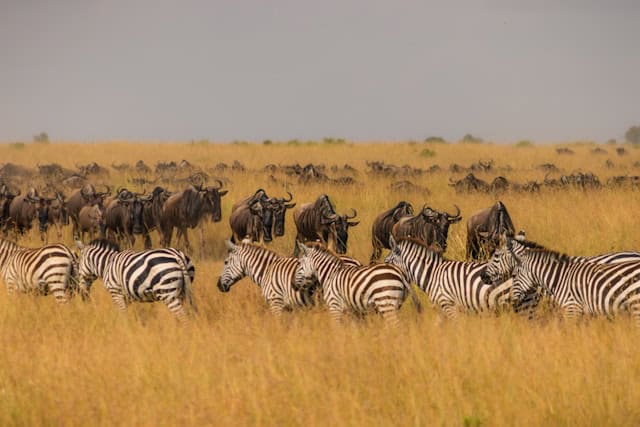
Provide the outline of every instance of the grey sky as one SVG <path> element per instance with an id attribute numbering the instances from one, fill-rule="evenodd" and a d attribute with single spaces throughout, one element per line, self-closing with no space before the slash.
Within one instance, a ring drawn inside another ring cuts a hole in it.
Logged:
<path id="1" fill-rule="evenodd" d="M 165 140 L 210 138 L 214 140 L 342 137 L 361 140 L 420 139 L 433 134 L 456 140 L 467 132 L 499 142 L 526 138 L 541 141 L 620 138 L 629 126 L 640 122 L 640 1 L 531 1 L 266 1 L 182 1 L 0 0 L 0 141 L 29 140 L 34 133 L 46 130 L 53 139 L 98 140 L 110 139 Z"/>

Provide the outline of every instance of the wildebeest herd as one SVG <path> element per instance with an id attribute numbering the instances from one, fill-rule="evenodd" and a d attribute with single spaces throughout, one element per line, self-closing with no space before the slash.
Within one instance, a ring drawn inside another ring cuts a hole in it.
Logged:
<path id="1" fill-rule="evenodd" d="M 441 212 L 425 204 L 418 210 L 404 200 L 377 215 L 371 228 L 372 251 L 368 267 L 347 255 L 349 230 L 359 224 L 355 208 L 339 213 L 327 194 L 321 194 L 314 200 L 298 204 L 289 190 L 282 197 L 271 197 L 261 188 L 234 203 L 229 217 L 230 239 L 226 243 L 228 252 L 217 287 L 224 292 L 246 275 L 260 286 L 264 297 L 273 312 L 314 305 L 319 294 L 336 320 L 345 312 L 363 314 L 372 309 L 396 324 L 397 312 L 408 295 L 421 307 L 410 283 L 418 285 L 444 314 L 451 317 L 460 310 L 476 312 L 499 311 L 509 306 L 532 313 L 542 297 L 548 298 L 570 315 L 587 314 L 613 316 L 623 309 L 631 312 L 640 323 L 640 252 L 622 252 L 586 258 L 566 256 L 546 249 L 515 234 L 515 227 L 505 205 L 501 201 L 470 215 L 467 221 L 466 262 L 445 259 L 449 226 L 462 220 L 461 209 Z M 222 220 L 222 199 L 228 192 L 219 178 L 214 185 L 206 185 L 207 176 L 185 161 L 155 165 L 159 177 L 188 170 L 184 190 L 172 192 L 157 184 L 150 192 L 96 185 L 86 182 L 66 196 L 58 189 L 46 198 L 33 186 L 23 193 L 4 184 L 0 188 L 0 224 L 6 238 L 27 232 L 36 221 L 43 240 L 46 244 L 48 228 L 55 227 L 60 240 L 62 227 L 70 223 L 80 255 L 57 243 L 35 249 L 23 248 L 5 239 L 0 243 L 1 274 L 8 290 L 39 294 L 53 294 L 60 303 L 76 293 L 88 299 L 91 283 L 100 276 L 116 305 L 123 309 L 128 301 L 163 301 L 179 319 L 185 318 L 185 304 L 195 310 L 191 288 L 195 275 L 187 229 L 199 229 L 200 245 L 204 245 L 202 222 Z M 455 172 L 470 172 L 462 180 L 450 183 L 457 192 L 479 191 L 497 193 L 512 190 L 537 192 L 541 187 L 595 189 L 602 185 L 594 174 L 578 172 L 520 186 L 499 175 L 490 184 L 476 178 L 472 173 L 493 169 L 492 162 L 479 162 L 468 169 L 455 165 Z M 292 210 L 296 234 L 292 256 L 278 254 L 264 245 L 285 234 L 286 210 Z M 370 161 L 370 174 L 409 177 L 432 172 Z M 289 167 L 303 184 L 311 180 L 326 181 L 322 166 Z M 97 164 L 81 165 L 77 177 L 109 173 Z M 69 172 L 52 166 L 39 166 L 40 174 L 67 179 Z M 635 177 L 624 176 L 611 178 L 606 185 L 633 185 Z M 152 170 L 141 161 L 134 166 L 112 165 L 117 170 L 132 168 L 143 174 Z M 120 246 L 133 247 L 137 235 L 143 238 L 145 251 L 121 250 Z M 174 227 L 186 252 L 171 248 Z M 150 233 L 157 231 L 161 248 L 152 250 Z M 383 249 L 390 250 L 384 262 L 379 262 Z M 355 169 L 346 166 L 341 170 L 356 174 Z M 547 173 L 557 171 L 545 164 Z M 230 167 L 244 169 L 239 162 Z M 87 233 L 90 243 L 84 243 Z"/>

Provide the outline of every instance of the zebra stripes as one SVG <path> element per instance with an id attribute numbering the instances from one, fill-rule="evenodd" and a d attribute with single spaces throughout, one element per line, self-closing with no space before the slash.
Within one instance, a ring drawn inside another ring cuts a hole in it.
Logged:
<path id="1" fill-rule="evenodd" d="M 168 309 L 180 320 L 185 320 L 184 304 L 187 303 L 195 310 L 192 294 L 192 285 L 195 275 L 195 268 L 188 257 L 182 252 L 173 248 L 152 249 L 138 252 L 130 250 L 120 251 L 116 244 L 99 238 L 86 245 L 76 240 L 77 245 L 80 250 L 79 275 L 81 288 L 88 294 L 93 281 L 98 277 L 102 278 L 105 287 L 117 307 L 124 311 L 128 302 L 153 302 L 160 301 L 167 305 Z"/>
<path id="2" fill-rule="evenodd" d="M 417 284 L 428 296 L 431 302 L 439 307 L 446 317 L 454 318 L 459 311 L 478 312 L 495 311 L 508 305 L 508 298 L 511 285 L 511 280 L 496 286 L 485 284 L 481 279 L 487 263 L 476 263 L 446 260 L 442 256 L 440 251 L 432 250 L 421 242 L 411 238 L 400 239 L 397 243 L 391 238 L 391 251 L 384 261 L 402 268 L 410 280 Z"/>
<path id="3" fill-rule="evenodd" d="M 319 243 L 311 243 L 306 246 L 297 242 L 298 248 L 302 255 L 300 261 L 294 284 L 294 289 L 314 289 L 316 282 L 320 285 L 324 300 L 334 321 L 340 322 L 344 312 L 349 311 L 359 314 L 364 314 L 372 308 L 379 313 L 390 325 L 398 325 L 397 313 L 409 292 L 413 297 L 419 311 L 420 306 L 410 285 L 406 280 L 402 272 L 396 266 L 385 264 L 376 264 L 368 266 L 358 266 L 348 265 L 338 256 Z"/>
<path id="4" fill-rule="evenodd" d="M 229 241 L 224 241 L 228 249 L 228 254 L 224 262 L 224 268 L 217 285 L 220 291 L 228 292 L 235 283 L 246 276 L 250 277 L 261 289 L 262 294 L 274 315 L 280 316 L 283 310 L 304 307 L 311 307 L 314 303 L 314 289 L 296 290 L 292 286 L 298 265 L 298 258 L 284 257 L 262 246 L 254 244 L 246 240 L 239 244 L 235 244 Z M 358 261 L 344 256 L 347 263 L 360 265 Z"/>
<path id="5" fill-rule="evenodd" d="M 508 253 L 517 266 L 513 270 L 514 283 L 512 293 L 513 304 L 517 306 L 525 293 L 540 288 L 558 305 L 563 309 L 566 317 L 574 318 L 583 314 L 613 316 L 622 311 L 630 311 L 639 327 L 640 325 L 640 261 L 621 262 L 605 265 L 592 262 L 576 262 L 574 258 L 540 247 L 524 249 L 519 256 L 513 248 L 519 243 L 509 238 L 505 242 L 506 250 L 501 250 L 502 258 Z M 603 259 L 616 260 L 619 256 L 607 255 Z M 501 257 L 497 256 L 492 262 L 499 263 Z"/>
<path id="6" fill-rule="evenodd" d="M 75 282 L 73 278 L 76 264 L 76 257 L 67 247 L 61 244 L 46 245 L 40 248 L 24 248 L 11 241 L 0 239 L 0 273 L 9 293 L 17 292 L 44 295 L 52 293 L 58 303 L 66 303 L 75 289 Z"/>

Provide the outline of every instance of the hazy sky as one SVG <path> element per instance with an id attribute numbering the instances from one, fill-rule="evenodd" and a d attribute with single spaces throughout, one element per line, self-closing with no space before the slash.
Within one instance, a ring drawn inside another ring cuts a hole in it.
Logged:
<path id="1" fill-rule="evenodd" d="M 420 139 L 433 134 L 456 140 L 466 133 L 502 142 L 527 138 L 536 141 L 621 138 L 628 127 L 640 123 L 640 1 L 374 1 L 190 0 L 184 1 L 0 0 L 0 141 L 28 140 L 39 131 L 47 131 L 52 139 L 79 140 L 131 139 L 138 140 L 312 139 L 328 136 L 362 140 Z"/>

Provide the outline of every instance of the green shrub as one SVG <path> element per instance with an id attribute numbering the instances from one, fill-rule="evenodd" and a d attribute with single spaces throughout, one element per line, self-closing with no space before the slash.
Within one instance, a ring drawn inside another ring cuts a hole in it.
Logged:
<path id="1" fill-rule="evenodd" d="M 478 137 L 476 137 L 471 134 L 468 134 L 464 135 L 461 141 L 461 142 L 466 143 L 470 143 L 479 144 L 483 143 L 483 139 Z"/>
<path id="2" fill-rule="evenodd" d="M 263 145 L 271 145 L 274 143 L 269 139 L 267 139 L 263 141 Z"/>
<path id="3" fill-rule="evenodd" d="M 608 145 L 615 145 L 617 144 L 617 140 L 613 138 L 609 139 L 606 143 Z"/>
<path id="4" fill-rule="evenodd" d="M 447 141 L 443 138 L 438 136 L 429 136 L 431 137 L 427 137 L 424 141 L 426 143 L 432 143 L 445 144 L 446 142 Z"/>
<path id="5" fill-rule="evenodd" d="M 420 152 L 420 156 L 426 158 L 433 157 L 436 155 L 435 151 L 425 148 Z"/>
<path id="6" fill-rule="evenodd" d="M 23 150 L 25 147 L 25 143 L 21 142 L 17 142 L 15 143 L 10 143 L 9 146 L 12 149 L 19 150 Z"/>
<path id="7" fill-rule="evenodd" d="M 516 147 L 521 148 L 529 147 L 533 146 L 533 143 L 529 140 L 521 140 L 515 144 Z"/>
<path id="8" fill-rule="evenodd" d="M 38 134 L 33 136 L 33 141 L 36 143 L 41 143 L 45 144 L 49 143 L 49 138 L 47 133 L 46 132 L 42 132 Z"/>

